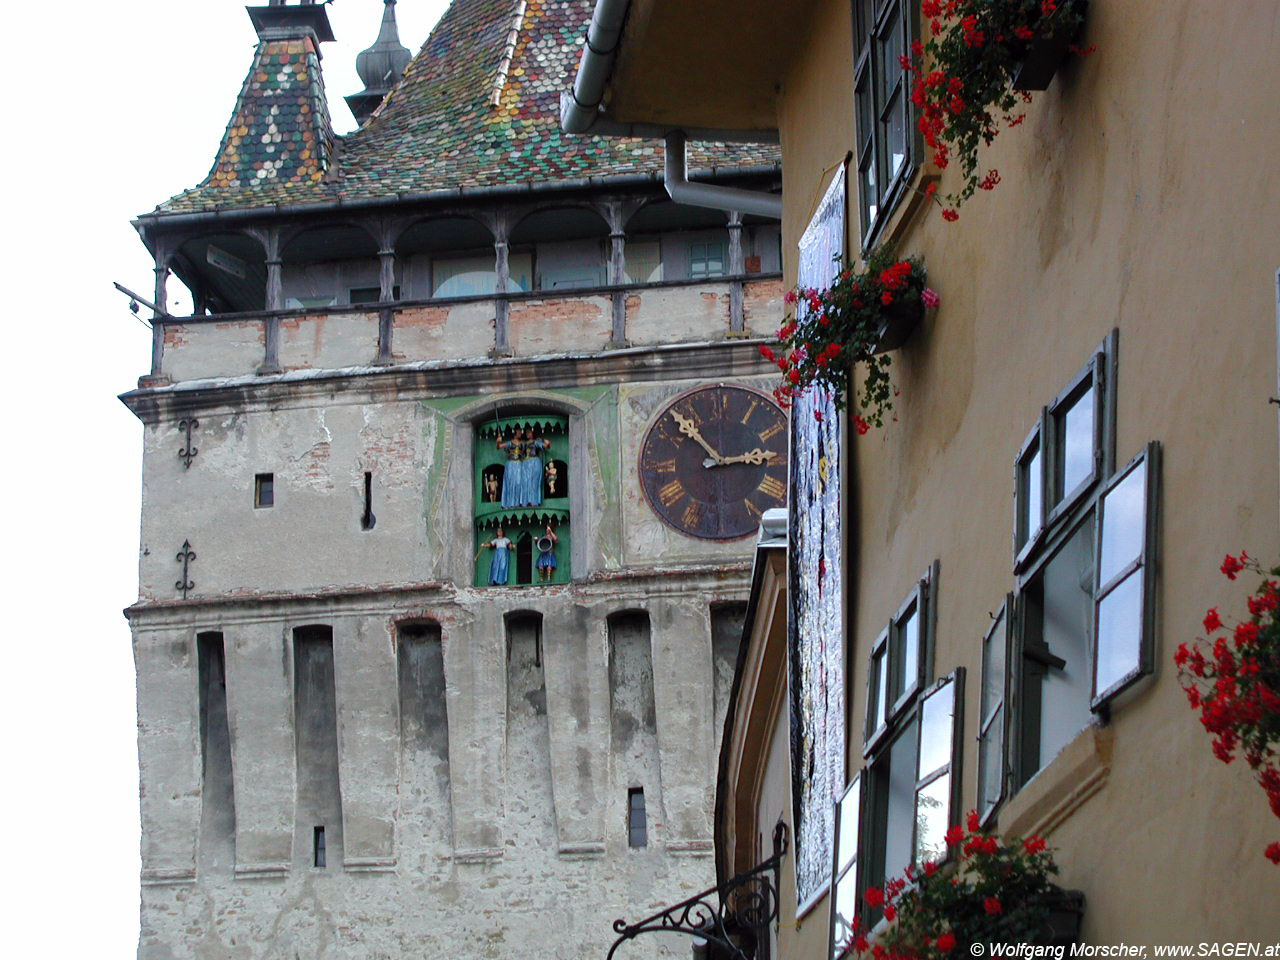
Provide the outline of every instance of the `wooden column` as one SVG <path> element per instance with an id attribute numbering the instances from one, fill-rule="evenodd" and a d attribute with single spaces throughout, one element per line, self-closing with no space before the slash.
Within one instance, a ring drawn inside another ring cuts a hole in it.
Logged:
<path id="1" fill-rule="evenodd" d="M 280 255 L 281 237 L 279 228 L 273 228 L 260 234 L 266 254 L 265 262 L 267 274 L 265 298 L 265 308 L 269 315 L 265 318 L 264 345 L 264 360 L 258 371 L 259 374 L 271 374 L 280 372 L 279 359 L 279 318 L 275 313 L 283 308 L 282 260 Z"/>
<path id="2" fill-rule="evenodd" d="M 508 336 L 509 303 L 505 296 L 509 287 L 510 270 L 509 263 L 508 223 L 500 217 L 493 222 L 494 236 L 496 283 L 495 288 L 495 353 L 506 354 L 510 351 Z"/>
<path id="3" fill-rule="evenodd" d="M 742 243 L 743 224 L 741 212 L 731 211 L 729 215 L 728 229 L 729 233 L 728 270 L 733 279 L 730 283 L 730 333 L 740 333 L 745 330 L 744 309 L 744 282 L 740 278 L 745 272 L 745 264 Z"/>

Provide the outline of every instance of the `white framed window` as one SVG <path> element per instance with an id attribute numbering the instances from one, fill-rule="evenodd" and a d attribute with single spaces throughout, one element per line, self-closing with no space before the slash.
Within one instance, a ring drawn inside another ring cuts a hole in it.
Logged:
<path id="1" fill-rule="evenodd" d="M 432 262 L 433 296 L 438 298 L 492 295 L 496 290 L 497 275 L 494 256 L 489 254 L 468 257 L 436 259 Z M 509 290 L 528 291 L 532 289 L 533 266 L 531 253 L 510 254 L 508 261 L 509 271 Z"/>
<path id="2" fill-rule="evenodd" d="M 661 244 L 657 241 L 645 241 L 641 242 L 628 242 L 625 247 L 625 283 L 654 283 L 662 281 L 663 277 L 661 254 Z"/>

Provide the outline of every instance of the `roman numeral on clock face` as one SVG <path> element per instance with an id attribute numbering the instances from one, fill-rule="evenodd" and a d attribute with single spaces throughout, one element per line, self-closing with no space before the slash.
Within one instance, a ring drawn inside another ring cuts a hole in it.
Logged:
<path id="1" fill-rule="evenodd" d="M 762 519 L 762 512 L 750 499 L 742 501 L 747 510 L 757 522 Z"/>
<path id="2" fill-rule="evenodd" d="M 682 516 L 682 523 L 688 528 L 692 528 L 697 526 L 701 520 L 704 510 L 703 505 L 697 501 L 691 501 L 686 508 Z"/>
<path id="3" fill-rule="evenodd" d="M 750 404 L 750 405 L 740 422 L 744 425 L 746 425 L 759 405 L 759 401 L 753 399 Z"/>
<path id="4" fill-rule="evenodd" d="M 674 473 L 676 469 L 676 460 L 674 458 L 658 462 L 654 466 L 654 470 L 661 473 Z"/>
<path id="5" fill-rule="evenodd" d="M 663 507 L 670 508 L 686 493 L 680 480 L 676 479 L 664 485 L 658 492 L 658 498 Z"/>
<path id="6" fill-rule="evenodd" d="M 759 434 L 760 440 L 763 442 L 768 440 L 782 431 L 784 428 L 784 424 L 776 424 Z"/>
<path id="7" fill-rule="evenodd" d="M 759 490 L 776 501 L 782 501 L 785 497 L 785 485 L 779 480 L 772 476 L 766 475 L 758 486 Z"/>

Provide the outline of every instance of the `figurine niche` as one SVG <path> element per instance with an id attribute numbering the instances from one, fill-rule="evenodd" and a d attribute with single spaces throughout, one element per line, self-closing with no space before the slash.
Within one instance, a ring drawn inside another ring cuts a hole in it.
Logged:
<path id="1" fill-rule="evenodd" d="M 491 503 L 498 502 L 500 497 L 500 486 L 496 471 L 485 471 L 483 478 L 483 488 L 485 501 Z"/>
<path id="2" fill-rule="evenodd" d="M 545 468 L 546 485 L 547 497 L 552 498 L 560 496 L 559 489 L 559 480 L 558 469 L 555 461 L 548 461 Z"/>

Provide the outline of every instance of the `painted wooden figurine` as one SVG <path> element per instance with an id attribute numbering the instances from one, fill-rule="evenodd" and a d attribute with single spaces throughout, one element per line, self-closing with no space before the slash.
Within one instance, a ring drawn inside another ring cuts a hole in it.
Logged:
<path id="1" fill-rule="evenodd" d="M 525 442 L 525 459 L 522 465 L 523 477 L 521 506 L 541 506 L 543 495 L 543 468 L 542 453 L 550 450 L 551 441 L 540 436 L 535 438 L 531 427 Z"/>
<path id="2" fill-rule="evenodd" d="M 559 482 L 558 469 L 555 461 L 548 461 L 545 468 L 546 486 L 547 496 L 550 498 L 555 498 L 560 496 L 559 489 Z"/>
<path id="3" fill-rule="evenodd" d="M 490 566 L 489 585 L 507 585 L 509 581 L 509 551 L 515 550 L 515 544 L 505 536 L 505 532 L 503 526 L 497 526 L 495 533 L 495 538 L 481 545 L 494 551 Z"/>
<path id="4" fill-rule="evenodd" d="M 503 477 L 501 496 L 501 504 L 505 507 L 523 506 L 523 469 L 526 442 L 524 436 L 523 428 L 516 426 L 509 438 L 500 438 L 496 444 L 497 448 L 506 452 L 508 462 Z"/>
<path id="5" fill-rule="evenodd" d="M 500 495 L 500 485 L 495 471 L 486 471 L 483 478 L 484 496 L 486 501 L 491 503 L 498 502 Z"/>
<path id="6" fill-rule="evenodd" d="M 540 582 L 547 583 L 553 578 L 557 565 L 557 559 L 555 551 L 558 539 L 551 524 L 547 524 L 544 535 L 538 539 L 537 544 L 539 554 L 535 564 L 539 573 Z"/>

